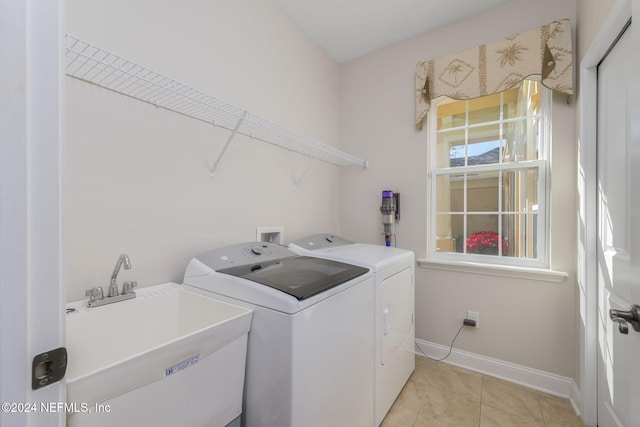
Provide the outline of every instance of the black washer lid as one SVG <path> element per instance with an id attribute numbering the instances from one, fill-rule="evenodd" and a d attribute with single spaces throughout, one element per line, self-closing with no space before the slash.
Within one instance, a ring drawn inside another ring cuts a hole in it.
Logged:
<path id="1" fill-rule="evenodd" d="M 288 294 L 301 301 L 349 281 L 370 271 L 366 268 L 336 261 L 304 256 L 294 256 L 265 262 L 228 268 L 217 271 L 220 273 L 229 274 L 259 283 L 273 288 Z"/>

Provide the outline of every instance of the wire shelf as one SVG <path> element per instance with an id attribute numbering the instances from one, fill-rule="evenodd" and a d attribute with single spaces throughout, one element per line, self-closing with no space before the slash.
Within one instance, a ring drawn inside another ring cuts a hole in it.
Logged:
<path id="1" fill-rule="evenodd" d="M 233 132 L 223 150 L 221 157 L 236 132 L 307 156 L 340 166 L 351 165 L 368 166 L 367 161 L 312 139 L 262 117 L 258 116 L 171 78 L 84 41 L 67 33 L 65 54 L 66 58 L 66 74 L 70 76 L 183 115 L 231 130 Z"/>

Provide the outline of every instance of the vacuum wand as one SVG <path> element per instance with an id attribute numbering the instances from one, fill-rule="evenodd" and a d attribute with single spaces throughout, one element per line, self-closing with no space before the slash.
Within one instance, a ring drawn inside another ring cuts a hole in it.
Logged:
<path id="1" fill-rule="evenodd" d="M 385 237 L 385 246 L 391 246 L 391 236 L 395 235 L 394 228 L 395 221 L 396 217 L 396 197 L 394 197 L 393 191 L 387 190 L 382 192 L 382 203 L 380 209 L 383 216 L 383 233 Z"/>

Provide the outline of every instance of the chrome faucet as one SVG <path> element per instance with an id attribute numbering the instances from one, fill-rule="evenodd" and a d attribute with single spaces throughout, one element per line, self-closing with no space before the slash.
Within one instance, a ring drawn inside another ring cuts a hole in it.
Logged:
<path id="1" fill-rule="evenodd" d="M 90 297 L 87 306 L 90 307 L 95 307 L 129 299 L 135 298 L 136 294 L 133 289 L 138 286 L 136 281 L 128 281 L 123 283 L 122 292 L 119 293 L 116 280 L 119 272 L 123 265 L 125 269 L 131 269 L 131 263 L 129 257 L 125 254 L 121 254 L 118 259 L 112 274 L 108 291 L 107 296 L 104 298 L 102 287 L 95 287 L 86 291 L 85 295 Z"/>
<path id="2" fill-rule="evenodd" d="M 123 264 L 125 269 L 130 269 L 131 265 L 129 257 L 125 254 L 121 254 L 118 259 L 114 268 L 113 272 L 111 276 L 110 285 L 108 291 L 108 297 L 113 297 L 119 294 L 117 285 L 116 280 L 118 274 Z"/>

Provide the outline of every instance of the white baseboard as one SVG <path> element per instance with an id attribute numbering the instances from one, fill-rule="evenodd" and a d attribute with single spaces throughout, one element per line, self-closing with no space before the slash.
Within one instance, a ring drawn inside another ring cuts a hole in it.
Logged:
<path id="1" fill-rule="evenodd" d="M 572 385 L 571 394 L 569 397 L 569 399 L 574 409 L 574 410 L 579 417 L 581 417 L 581 412 L 580 408 L 582 407 L 581 396 L 581 391 L 580 389 L 575 382 L 576 381 L 570 380 L 572 381 Z"/>
<path id="2" fill-rule="evenodd" d="M 452 364 L 467 369 L 496 377 L 553 395 L 570 399 L 576 413 L 579 415 L 580 401 L 580 391 L 573 379 L 531 368 L 460 350 L 454 348 L 449 356 L 444 362 Z M 420 350 L 424 354 L 437 359 L 444 357 L 449 352 L 449 347 L 421 340 L 416 339 L 416 354 L 420 355 Z"/>

